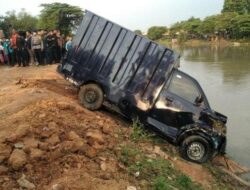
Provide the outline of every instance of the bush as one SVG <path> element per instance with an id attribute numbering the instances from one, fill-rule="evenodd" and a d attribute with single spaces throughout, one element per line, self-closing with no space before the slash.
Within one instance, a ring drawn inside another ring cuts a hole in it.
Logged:
<path id="1" fill-rule="evenodd" d="M 163 37 L 163 35 L 167 30 L 167 28 L 166 27 L 158 26 L 154 26 L 150 28 L 149 29 L 147 35 L 149 39 L 153 40 L 157 40 Z"/>

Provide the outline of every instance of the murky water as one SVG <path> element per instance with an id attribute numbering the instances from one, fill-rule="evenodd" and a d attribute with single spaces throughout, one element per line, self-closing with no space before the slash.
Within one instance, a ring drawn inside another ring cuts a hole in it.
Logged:
<path id="1" fill-rule="evenodd" d="M 181 64 L 181 70 L 189 74 L 197 79 L 205 92 L 212 108 L 228 116 L 228 140 L 227 153 L 232 157 L 242 164 L 250 168 L 250 46 L 230 47 L 208 46 L 201 46 L 197 47 L 171 47 L 182 53 Z"/>

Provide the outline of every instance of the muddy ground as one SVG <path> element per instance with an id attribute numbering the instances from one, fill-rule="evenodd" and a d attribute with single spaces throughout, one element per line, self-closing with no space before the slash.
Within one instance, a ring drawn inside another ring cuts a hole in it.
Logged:
<path id="1" fill-rule="evenodd" d="M 88 111 L 80 106 L 77 99 L 77 90 L 56 73 L 56 65 L 39 67 L 33 66 L 28 68 L 8 67 L 0 66 L 0 179 L 0 189 L 6 190 L 15 189 L 49 189 L 53 190 L 70 189 L 106 190 L 149 189 L 153 188 L 152 183 L 148 178 L 140 178 L 140 173 L 131 174 L 129 169 L 129 162 L 121 158 L 123 147 L 130 146 L 139 148 L 148 158 L 154 159 L 159 157 L 168 161 L 175 170 L 189 176 L 193 183 L 198 185 L 202 189 L 246 189 L 225 175 L 222 180 L 218 180 L 218 173 L 211 170 L 212 164 L 203 166 L 187 162 L 178 157 L 177 149 L 166 142 L 158 144 L 158 141 L 141 141 L 131 142 L 131 134 L 133 130 L 131 122 L 104 108 L 97 112 Z M 171 186 L 167 189 L 184 189 Z M 171 181 L 175 176 L 167 177 Z"/>

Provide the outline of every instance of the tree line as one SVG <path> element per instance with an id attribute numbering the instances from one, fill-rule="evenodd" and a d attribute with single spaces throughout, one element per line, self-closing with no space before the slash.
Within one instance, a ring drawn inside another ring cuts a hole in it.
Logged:
<path id="1" fill-rule="evenodd" d="M 202 20 L 199 18 L 195 18 L 193 17 L 187 20 L 182 21 L 174 24 L 169 28 L 162 26 L 154 26 L 150 28 L 147 33 L 148 38 L 155 40 L 161 39 L 166 37 L 171 39 L 172 38 L 177 38 L 182 41 L 190 39 L 203 39 L 210 40 L 214 38 L 219 37 L 226 39 L 250 39 L 250 0 L 225 0 L 223 8 L 221 14 L 209 16 Z M 141 34 L 141 30 L 136 30 L 137 34 Z"/>
<path id="2" fill-rule="evenodd" d="M 39 16 L 33 16 L 24 9 L 23 9 L 18 13 L 14 10 L 6 12 L 6 15 L 0 15 L 0 28 L 5 34 L 5 36 L 9 37 L 12 29 L 14 28 L 19 31 L 31 31 L 39 29 L 44 29 L 48 30 L 59 29 L 63 34 L 67 35 L 76 29 L 80 22 L 83 16 L 83 12 L 81 8 L 77 6 L 72 6 L 68 4 L 64 3 L 52 3 L 50 4 L 41 4 L 42 9 Z"/>

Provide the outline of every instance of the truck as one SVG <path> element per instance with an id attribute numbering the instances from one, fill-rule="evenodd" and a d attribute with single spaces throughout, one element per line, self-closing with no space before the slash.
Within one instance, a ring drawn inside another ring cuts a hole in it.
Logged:
<path id="1" fill-rule="evenodd" d="M 180 55 L 176 52 L 170 49 L 133 32 L 121 26 L 90 11 L 86 10 L 82 21 L 72 41 L 72 47 L 63 58 L 57 69 L 65 78 L 78 88 L 78 95 L 79 103 L 84 107 L 93 111 L 100 109 L 103 105 L 108 106 L 124 116 L 131 119 L 136 118 L 146 127 L 154 130 L 167 140 L 179 147 L 180 155 L 187 160 L 198 163 L 203 163 L 211 159 L 218 154 L 225 154 L 226 144 L 226 127 L 227 117 L 211 109 L 207 98 L 205 94 L 197 80 L 185 73 L 179 70 L 180 62 Z"/>

